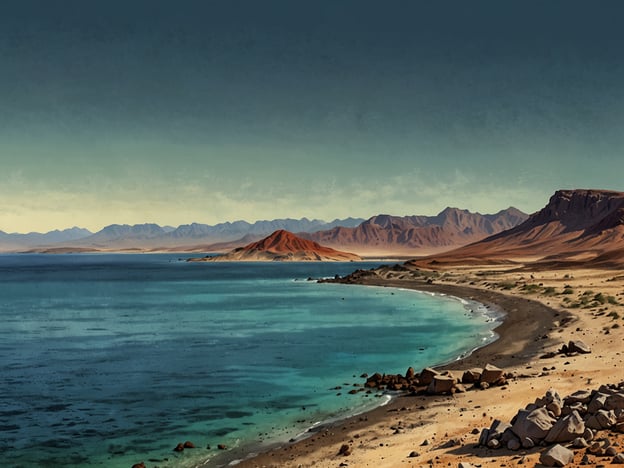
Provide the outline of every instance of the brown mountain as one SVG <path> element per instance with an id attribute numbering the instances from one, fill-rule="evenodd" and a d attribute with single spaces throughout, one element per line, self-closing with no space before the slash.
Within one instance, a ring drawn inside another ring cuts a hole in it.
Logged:
<path id="1" fill-rule="evenodd" d="M 313 233 L 303 233 L 298 235 L 335 248 L 345 248 L 359 253 L 382 252 L 412 254 L 424 254 L 443 251 L 471 243 L 515 226 L 526 220 L 528 215 L 512 207 L 492 215 L 484 215 L 455 208 L 447 208 L 435 216 L 401 216 L 379 215 L 371 218 L 354 228 L 340 227 Z"/>
<path id="2" fill-rule="evenodd" d="M 261 240 L 249 244 L 244 247 L 237 248 L 224 255 L 192 260 L 199 261 L 357 261 L 362 259 L 357 255 L 332 249 L 306 239 L 301 238 L 286 230 L 278 230 Z"/>
<path id="3" fill-rule="evenodd" d="M 481 241 L 426 260 L 426 262 L 450 263 L 480 262 L 491 260 L 499 261 L 513 259 L 536 262 L 553 266 L 561 262 L 567 265 L 580 264 L 587 266 L 624 266 L 624 193 L 604 190 L 578 190 L 561 190 L 556 192 L 545 207 L 514 228 L 489 237 Z"/>

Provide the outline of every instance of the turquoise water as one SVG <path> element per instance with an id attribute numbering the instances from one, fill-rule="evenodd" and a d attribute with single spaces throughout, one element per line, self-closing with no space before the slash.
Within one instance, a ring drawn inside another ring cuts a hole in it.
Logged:
<path id="1" fill-rule="evenodd" d="M 364 372 L 404 372 L 409 365 L 417 368 L 448 361 L 492 338 L 493 323 L 478 306 L 450 298 L 403 290 L 315 283 L 306 280 L 378 265 L 362 263 L 186 263 L 174 255 L 8 255 L 0 256 L 0 453 L 4 466 L 85 466 L 127 467 L 144 460 L 148 466 L 171 467 L 196 466 L 217 454 L 216 444 L 245 447 L 293 437 L 318 422 L 380 404 L 380 398 L 330 389 L 346 383 L 363 382 L 357 376 Z M 177 455 L 171 448 L 189 439 L 198 447 Z"/>

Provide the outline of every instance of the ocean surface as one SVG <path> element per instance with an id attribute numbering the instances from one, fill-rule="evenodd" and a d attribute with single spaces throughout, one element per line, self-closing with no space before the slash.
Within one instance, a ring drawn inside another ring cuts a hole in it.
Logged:
<path id="1" fill-rule="evenodd" d="M 291 439 L 322 421 L 349 415 L 380 404 L 385 397 L 347 393 L 363 372 L 404 372 L 410 365 L 419 368 L 449 361 L 493 339 L 495 322 L 479 304 L 407 290 L 316 283 L 306 279 L 346 274 L 357 268 L 372 268 L 380 263 L 187 263 L 178 254 L 79 255 L 0 255 L 0 460 L 7 467 L 126 467 L 143 460 L 150 467 L 188 467 L 201 465 L 218 454 L 217 444 L 254 450 L 263 444 Z M 177 443 L 189 440 L 198 447 L 179 454 L 172 451 Z"/>

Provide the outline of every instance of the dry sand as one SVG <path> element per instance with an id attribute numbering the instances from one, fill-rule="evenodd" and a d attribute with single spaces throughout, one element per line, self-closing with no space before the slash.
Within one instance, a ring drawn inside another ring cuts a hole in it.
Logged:
<path id="1" fill-rule="evenodd" d="M 367 281 L 367 283 L 435 291 L 472 299 L 508 312 L 507 318 L 497 330 L 501 339 L 477 351 L 467 358 L 444 367 L 458 371 L 491 363 L 517 375 L 508 385 L 447 396 L 404 396 L 396 398 L 389 404 L 362 415 L 322 428 L 302 441 L 277 448 L 240 463 L 238 467 L 382 467 L 457 466 L 460 461 L 483 467 L 513 466 L 521 462 L 533 467 L 538 461 L 542 447 L 516 452 L 475 447 L 479 436 L 473 432 L 489 426 L 493 419 L 510 420 L 518 410 L 542 395 L 550 388 L 555 388 L 563 396 L 579 389 L 596 389 L 602 384 L 624 381 L 622 334 L 624 319 L 624 272 L 610 270 L 530 271 L 508 266 L 504 268 L 455 268 L 451 271 L 428 272 L 416 279 L 410 272 L 386 271 L 382 278 Z M 545 352 L 558 350 L 561 344 L 572 339 L 580 339 L 592 347 L 592 354 L 540 358 Z M 337 454 L 344 443 L 351 447 L 351 454 L 347 456 Z M 624 446 L 621 433 L 611 439 Z M 574 462 L 580 463 L 580 452 Z M 426 284 L 429 277 L 434 284 Z"/>

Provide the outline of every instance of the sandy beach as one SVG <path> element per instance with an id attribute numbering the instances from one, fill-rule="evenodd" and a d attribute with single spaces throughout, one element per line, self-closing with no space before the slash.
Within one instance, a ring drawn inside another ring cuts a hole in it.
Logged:
<path id="1" fill-rule="evenodd" d="M 517 451 L 476 447 L 481 429 L 489 427 L 494 418 L 508 422 L 519 410 L 554 387 L 563 397 L 580 389 L 597 389 L 601 384 L 618 383 L 624 380 L 624 370 L 621 366 L 622 318 L 624 311 L 624 276 L 613 270 L 572 270 L 530 271 L 514 266 L 485 268 L 455 267 L 451 270 L 407 272 L 400 268 L 380 270 L 377 275 L 358 279 L 361 284 L 418 289 L 470 299 L 506 313 L 505 321 L 495 330 L 500 338 L 465 358 L 439 368 L 451 370 L 458 378 L 465 369 L 482 367 L 490 362 L 512 376 L 504 386 L 447 395 L 398 396 L 388 404 L 365 414 L 322 427 L 303 440 L 279 447 L 240 462 L 239 467 L 334 467 L 457 466 L 461 461 L 484 467 L 507 466 L 523 463 L 535 465 L 544 446 Z M 592 353 L 571 355 L 555 354 L 562 344 L 579 339 L 591 346 Z M 621 434 L 613 434 L 610 440 L 624 444 Z M 350 449 L 347 456 L 338 453 L 345 443 Z M 236 458 L 236 452 L 229 452 L 227 459 Z M 575 463 L 580 463 L 581 453 L 576 454 Z M 385 371 L 372 368 L 368 373 Z"/>

